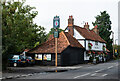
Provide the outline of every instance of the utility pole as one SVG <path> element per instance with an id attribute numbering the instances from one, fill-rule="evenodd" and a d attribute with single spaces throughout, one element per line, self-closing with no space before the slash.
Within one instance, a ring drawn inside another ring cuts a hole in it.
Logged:
<path id="1" fill-rule="evenodd" d="M 115 45 L 117 45 L 116 41 L 119 39 L 115 39 Z"/>
<path id="2" fill-rule="evenodd" d="M 115 57 L 114 54 L 114 32 L 112 30 L 112 34 L 113 44 L 113 57 Z"/>

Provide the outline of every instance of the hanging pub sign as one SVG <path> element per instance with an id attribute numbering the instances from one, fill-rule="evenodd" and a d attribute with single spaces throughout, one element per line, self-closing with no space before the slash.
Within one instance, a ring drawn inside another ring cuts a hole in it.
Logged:
<path id="1" fill-rule="evenodd" d="M 59 32 L 58 31 L 54 31 L 54 38 L 59 38 Z"/>
<path id="2" fill-rule="evenodd" d="M 55 28 L 55 29 L 60 27 L 60 20 L 59 16 L 55 16 L 53 20 L 53 28 Z"/>

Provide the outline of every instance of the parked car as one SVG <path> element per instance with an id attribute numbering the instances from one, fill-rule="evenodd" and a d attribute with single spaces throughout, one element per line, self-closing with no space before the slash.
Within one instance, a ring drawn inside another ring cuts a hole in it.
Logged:
<path id="1" fill-rule="evenodd" d="M 34 65 L 35 64 L 35 60 L 30 56 L 26 56 L 27 64 L 30 65 Z"/>
<path id="2" fill-rule="evenodd" d="M 9 60 L 8 58 L 9 62 L 9 66 L 15 66 L 13 67 L 20 66 L 26 66 L 27 62 L 26 57 L 22 55 L 12 55 L 12 58 L 11 56 Z"/>

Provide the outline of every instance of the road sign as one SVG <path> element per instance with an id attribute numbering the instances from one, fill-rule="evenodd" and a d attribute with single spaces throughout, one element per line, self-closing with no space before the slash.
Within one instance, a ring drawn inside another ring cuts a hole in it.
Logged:
<path id="1" fill-rule="evenodd" d="M 115 49 L 115 53 L 117 53 L 117 49 Z"/>
<path id="2" fill-rule="evenodd" d="M 59 28 L 60 26 L 60 20 L 59 16 L 55 16 L 53 20 L 53 27 L 55 28 Z"/>

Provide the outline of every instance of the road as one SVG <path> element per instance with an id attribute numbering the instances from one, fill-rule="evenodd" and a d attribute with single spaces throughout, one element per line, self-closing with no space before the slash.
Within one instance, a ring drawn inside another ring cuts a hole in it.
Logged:
<path id="1" fill-rule="evenodd" d="M 109 61 L 111 62 L 101 63 L 96 65 L 92 65 L 88 67 L 84 66 L 76 70 L 71 70 L 63 72 L 56 72 L 58 73 L 54 72 L 42 73 L 36 73 L 35 75 L 26 77 L 18 78 L 19 79 L 118 79 L 118 69 L 119 71 L 118 66 L 118 61 Z"/>

